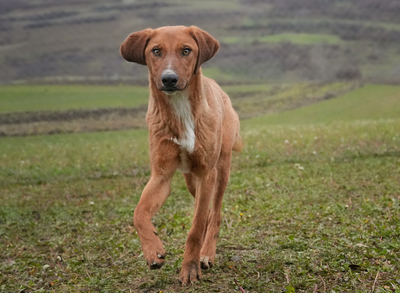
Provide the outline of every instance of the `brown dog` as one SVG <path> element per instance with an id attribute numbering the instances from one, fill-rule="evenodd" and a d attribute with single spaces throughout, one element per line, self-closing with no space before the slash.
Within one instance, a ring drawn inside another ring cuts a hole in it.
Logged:
<path id="1" fill-rule="evenodd" d="M 241 151 L 243 146 L 239 131 L 239 119 L 231 104 L 230 99 L 214 81 L 203 76 L 200 68 L 201 64 L 213 57 L 219 49 L 219 42 L 204 31 L 196 27 L 174 26 L 176 27 L 162 27 L 154 30 L 148 29 L 133 33 L 122 43 L 120 50 L 122 57 L 128 61 L 148 66 L 149 73 L 150 93 L 148 109 L 146 120 L 149 130 L 149 139 L 151 170 L 151 177 L 144 190 L 134 213 L 134 223 L 140 239 L 144 256 L 150 269 L 157 269 L 163 265 L 166 253 L 151 221 L 152 217 L 164 203 L 171 191 L 171 180 L 175 171 L 179 169 L 183 172 L 188 189 L 195 198 L 195 207 L 193 223 L 188 235 L 181 272 L 179 279 L 184 286 L 201 278 L 201 268 L 207 269 L 214 264 L 216 252 L 216 242 L 221 221 L 221 208 L 224 192 L 229 179 L 232 150 Z"/>

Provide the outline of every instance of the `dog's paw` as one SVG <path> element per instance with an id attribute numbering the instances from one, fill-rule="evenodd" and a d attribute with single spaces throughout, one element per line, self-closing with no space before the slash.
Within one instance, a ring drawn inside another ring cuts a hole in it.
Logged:
<path id="1" fill-rule="evenodd" d="M 200 265 L 198 262 L 192 262 L 194 261 L 185 263 L 182 263 L 182 268 L 180 272 L 179 281 L 181 282 L 182 286 L 186 286 L 196 282 L 200 280 L 202 278 L 201 274 Z"/>
<path id="2" fill-rule="evenodd" d="M 150 269 L 160 269 L 163 265 L 165 260 L 166 254 L 165 250 L 163 248 L 152 246 L 148 245 L 150 246 L 144 247 L 143 248 L 143 254 L 147 264 L 148 265 Z"/>
<path id="3" fill-rule="evenodd" d="M 201 269 L 206 270 L 212 267 L 213 267 L 214 263 L 214 258 L 212 258 L 208 256 L 203 256 L 203 254 L 200 258 Z"/>

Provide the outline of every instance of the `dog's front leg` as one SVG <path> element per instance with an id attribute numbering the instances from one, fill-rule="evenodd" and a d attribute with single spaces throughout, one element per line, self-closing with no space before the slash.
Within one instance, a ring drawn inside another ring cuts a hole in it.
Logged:
<path id="1" fill-rule="evenodd" d="M 186 244 L 185 252 L 179 279 L 184 286 L 197 281 L 201 278 L 200 259 L 200 252 L 202 245 L 205 229 L 207 225 L 207 220 L 209 212 L 210 204 L 216 183 L 217 173 L 216 169 L 214 168 L 206 174 L 202 176 L 198 176 L 196 191 L 194 216 L 192 226 L 189 232 Z"/>
<path id="2" fill-rule="evenodd" d="M 140 240 L 144 257 L 150 269 L 156 269 L 161 268 L 164 262 L 166 252 L 165 251 L 162 243 L 156 233 L 157 233 L 151 221 L 151 219 L 163 204 L 171 192 L 171 181 L 173 173 L 166 175 L 153 175 L 143 191 L 139 202 L 134 212 L 134 225 L 137 230 Z"/>

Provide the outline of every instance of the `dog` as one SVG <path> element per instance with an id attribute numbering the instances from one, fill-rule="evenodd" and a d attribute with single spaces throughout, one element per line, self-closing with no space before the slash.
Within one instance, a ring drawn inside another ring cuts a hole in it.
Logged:
<path id="1" fill-rule="evenodd" d="M 240 152 L 244 146 L 239 131 L 240 125 L 238 116 L 234 109 L 228 96 L 215 81 L 202 75 L 201 65 L 213 57 L 219 49 L 219 42 L 206 32 L 196 27 L 168 26 L 155 29 L 148 29 L 130 34 L 121 45 L 120 50 L 121 56 L 127 61 L 147 65 L 149 73 L 149 85 L 150 91 L 148 109 L 146 117 L 149 133 L 149 152 L 151 168 L 151 177 L 143 191 L 134 213 L 134 224 L 141 242 L 144 257 L 150 269 L 158 269 L 163 265 L 166 253 L 151 220 L 170 194 L 171 190 L 171 180 L 175 171 L 179 169 L 183 173 L 188 190 L 195 198 L 193 223 L 188 234 L 179 280 L 184 286 L 197 281 L 201 278 L 201 269 L 207 269 L 214 265 L 217 239 L 221 222 L 221 209 L 223 196 L 229 179 L 232 150 Z"/>

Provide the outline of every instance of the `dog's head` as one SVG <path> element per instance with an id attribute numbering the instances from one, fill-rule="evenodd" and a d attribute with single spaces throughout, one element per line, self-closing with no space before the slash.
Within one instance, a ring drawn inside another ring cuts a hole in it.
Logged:
<path id="1" fill-rule="evenodd" d="M 150 76 L 159 90 L 169 94 L 173 94 L 186 88 L 193 75 L 197 72 L 200 66 L 215 55 L 219 48 L 219 43 L 210 35 L 204 31 L 196 27 L 172 26 L 174 27 L 162 27 L 154 30 L 148 29 L 138 32 L 133 33 L 127 37 L 120 47 L 120 53 L 125 60 L 148 66 Z"/>

